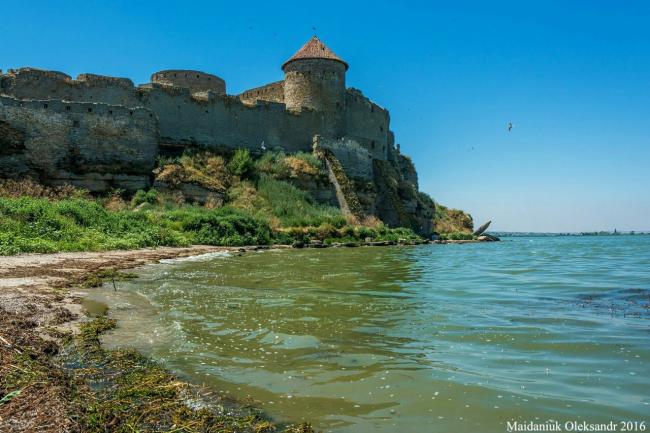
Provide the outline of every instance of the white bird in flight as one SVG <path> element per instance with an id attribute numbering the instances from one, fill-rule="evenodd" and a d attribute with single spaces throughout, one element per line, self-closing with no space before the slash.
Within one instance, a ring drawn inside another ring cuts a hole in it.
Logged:
<path id="1" fill-rule="evenodd" d="M 509 132 L 511 132 L 514 126 L 512 123 L 513 122 L 509 122 L 507 126 L 508 133 Z"/>

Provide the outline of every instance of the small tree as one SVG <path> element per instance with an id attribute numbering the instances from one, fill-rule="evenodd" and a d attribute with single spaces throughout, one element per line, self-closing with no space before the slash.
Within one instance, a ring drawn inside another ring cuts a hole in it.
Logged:
<path id="1" fill-rule="evenodd" d="M 246 177 L 252 173 L 254 165 L 253 160 L 248 149 L 237 149 L 234 154 L 231 160 L 228 164 L 228 170 L 234 175 L 242 177 Z"/>

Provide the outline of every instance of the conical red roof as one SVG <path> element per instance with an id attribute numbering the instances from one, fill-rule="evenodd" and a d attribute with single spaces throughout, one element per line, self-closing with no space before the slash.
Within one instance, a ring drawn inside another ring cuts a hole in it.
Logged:
<path id="1" fill-rule="evenodd" d="M 327 59 L 339 61 L 345 65 L 346 71 L 348 68 L 348 64 L 339 57 L 322 42 L 318 38 L 317 36 L 314 36 L 306 43 L 289 59 L 282 65 L 282 69 L 289 63 L 296 60 L 309 59 Z"/>

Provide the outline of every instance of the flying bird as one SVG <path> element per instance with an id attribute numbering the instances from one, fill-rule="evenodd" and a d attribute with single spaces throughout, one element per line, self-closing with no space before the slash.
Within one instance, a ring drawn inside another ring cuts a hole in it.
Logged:
<path id="1" fill-rule="evenodd" d="M 261 149 L 262 151 L 266 151 L 265 141 L 263 140 L 261 143 Z"/>
<path id="2" fill-rule="evenodd" d="M 509 132 L 511 132 L 514 126 L 512 123 L 513 122 L 509 122 L 507 126 L 508 133 Z"/>

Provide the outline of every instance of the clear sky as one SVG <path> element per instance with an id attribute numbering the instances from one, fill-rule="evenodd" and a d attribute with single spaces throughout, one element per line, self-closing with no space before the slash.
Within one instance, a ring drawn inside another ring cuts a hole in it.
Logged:
<path id="1" fill-rule="evenodd" d="M 280 65 L 315 32 L 328 46 L 349 63 L 348 85 L 362 89 L 366 95 L 391 111 L 392 126 L 403 152 L 412 156 L 420 175 L 420 187 L 438 202 L 470 211 L 478 224 L 492 218 L 494 230 L 545 231 L 624 230 L 650 230 L 650 1 L 583 1 L 399 2 L 185 1 L 5 1 L 0 8 L 0 69 L 30 66 L 63 71 L 71 75 L 87 72 L 128 77 L 139 83 L 147 82 L 152 71 L 170 68 L 196 69 L 219 75 L 226 80 L 229 94 L 283 78 Z M 509 120 L 515 125 L 511 133 L 505 130 Z"/>

